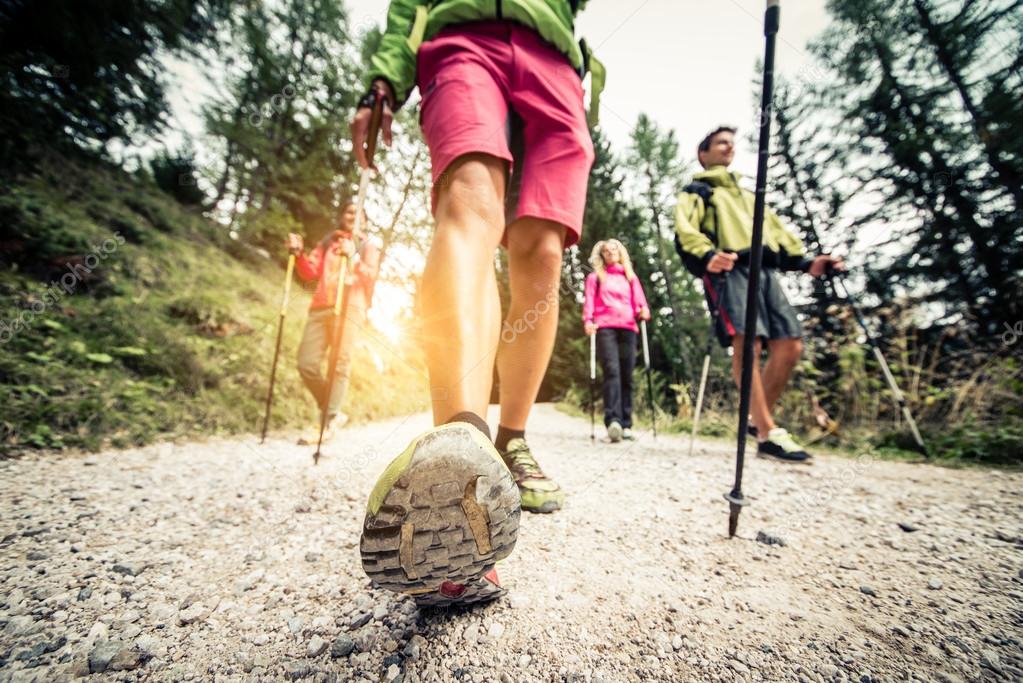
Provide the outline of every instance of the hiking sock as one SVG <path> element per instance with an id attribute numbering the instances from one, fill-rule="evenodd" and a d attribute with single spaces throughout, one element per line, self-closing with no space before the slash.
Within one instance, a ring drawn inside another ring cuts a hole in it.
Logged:
<path id="1" fill-rule="evenodd" d="M 444 424 L 448 424 L 456 422 L 465 422 L 477 428 L 486 436 L 488 440 L 491 439 L 491 435 L 488 424 L 481 417 L 470 411 L 463 411 L 449 418 Z"/>
<path id="2" fill-rule="evenodd" d="M 519 430 L 511 429 L 499 424 L 497 436 L 494 443 L 498 451 L 502 453 L 506 450 L 508 442 L 514 438 L 525 438 L 525 430 Z"/>

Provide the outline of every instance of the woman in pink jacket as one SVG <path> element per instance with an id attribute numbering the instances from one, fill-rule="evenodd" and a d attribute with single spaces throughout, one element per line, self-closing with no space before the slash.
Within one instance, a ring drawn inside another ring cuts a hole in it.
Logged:
<path id="1" fill-rule="evenodd" d="M 604 409 L 604 420 L 610 440 L 632 439 L 632 378 L 636 356 L 638 327 L 635 319 L 649 320 L 650 315 L 644 291 L 633 269 L 628 253 L 620 241 L 610 238 L 594 245 L 589 259 L 594 271 L 586 277 L 583 316 L 586 335 L 596 335 L 597 355 L 602 368 Z"/>

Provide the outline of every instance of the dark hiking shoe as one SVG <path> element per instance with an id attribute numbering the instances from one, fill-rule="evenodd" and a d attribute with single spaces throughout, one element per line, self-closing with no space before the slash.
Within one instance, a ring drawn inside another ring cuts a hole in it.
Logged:
<path id="1" fill-rule="evenodd" d="M 773 428 L 768 434 L 768 440 L 758 442 L 758 457 L 789 463 L 808 464 L 812 463 L 811 457 L 793 438 L 784 428 Z"/>
<path id="2" fill-rule="evenodd" d="M 564 494 L 556 482 L 545 475 L 532 455 L 524 438 L 513 438 L 508 442 L 507 449 L 501 456 L 511 473 L 520 492 L 522 509 L 538 513 L 548 513 L 560 509 L 564 503 Z"/>
<path id="3" fill-rule="evenodd" d="M 441 606 L 491 600 L 503 594 L 493 571 L 495 563 L 511 554 L 516 541 L 520 517 L 519 490 L 490 440 L 474 426 L 459 422 L 436 427 L 415 439 L 384 471 L 370 495 L 360 545 L 363 569 L 379 587 L 413 596 L 420 606 Z"/>

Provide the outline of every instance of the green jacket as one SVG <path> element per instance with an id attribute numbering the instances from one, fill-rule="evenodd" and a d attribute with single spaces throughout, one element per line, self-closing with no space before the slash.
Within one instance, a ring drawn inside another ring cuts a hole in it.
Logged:
<path id="1" fill-rule="evenodd" d="M 716 251 L 748 252 L 751 247 L 755 194 L 738 186 L 740 174 L 728 172 L 725 166 L 714 166 L 694 175 L 694 181 L 711 186 L 710 205 L 695 191 L 684 191 L 679 195 L 676 210 L 676 247 L 689 270 L 699 277 L 703 275 L 706 264 Z M 807 270 L 811 261 L 806 255 L 801 240 L 787 229 L 779 217 L 768 208 L 765 213 L 763 266 L 786 270 Z"/>
<path id="2" fill-rule="evenodd" d="M 596 120 L 600 92 L 603 88 L 605 76 L 603 65 L 594 58 L 585 44 L 576 42 L 574 35 L 574 16 L 588 0 L 390 0 L 386 29 L 377 52 L 371 57 L 366 76 L 366 87 L 379 77 L 391 83 L 399 106 L 407 100 L 415 84 L 416 54 L 421 43 L 431 38 L 444 28 L 452 25 L 482 20 L 503 19 L 513 20 L 535 30 L 539 35 L 565 55 L 574 68 L 583 75 L 587 69 L 593 74 L 590 119 L 592 125 Z"/>

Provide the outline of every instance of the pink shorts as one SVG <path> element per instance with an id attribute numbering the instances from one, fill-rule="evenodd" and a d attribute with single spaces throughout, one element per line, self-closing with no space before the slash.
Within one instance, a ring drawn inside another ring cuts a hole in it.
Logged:
<path id="1" fill-rule="evenodd" d="M 566 57 L 529 28 L 507 21 L 472 22 L 446 29 L 420 47 L 417 59 L 417 81 L 422 99 L 420 118 L 423 134 L 431 153 L 434 211 L 437 203 L 438 180 L 454 160 L 468 153 L 484 153 L 509 161 L 511 171 L 506 210 L 507 224 L 526 216 L 553 221 L 566 226 L 566 248 L 580 239 L 589 171 L 595 155 L 585 116 L 581 80 Z"/>

